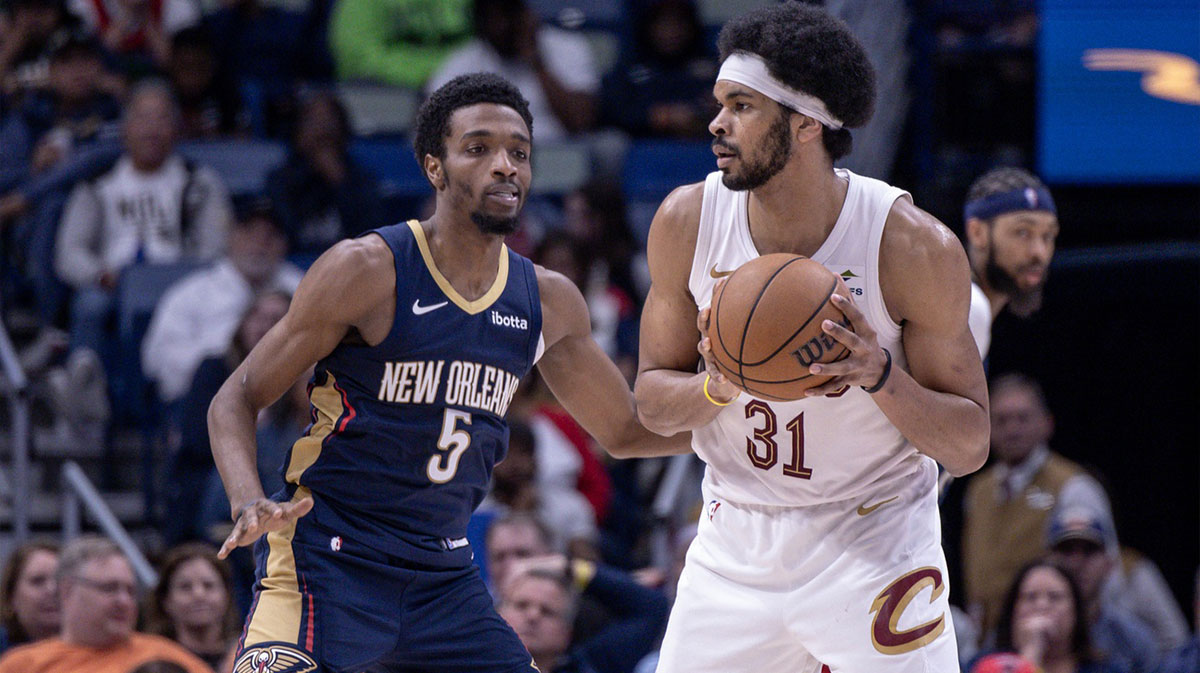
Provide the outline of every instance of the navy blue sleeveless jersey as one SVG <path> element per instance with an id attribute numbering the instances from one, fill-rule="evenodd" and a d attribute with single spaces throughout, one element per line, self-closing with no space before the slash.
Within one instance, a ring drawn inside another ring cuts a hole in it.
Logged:
<path id="1" fill-rule="evenodd" d="M 469 565 L 472 554 L 465 539 L 468 519 L 485 495 L 493 467 L 507 452 L 508 430 L 504 417 L 520 379 L 534 366 L 541 330 L 541 306 L 533 263 L 504 246 L 495 283 L 483 297 L 471 302 L 460 296 L 436 268 L 420 225 L 414 221 L 374 230 L 392 249 L 396 272 L 395 320 L 386 338 L 376 346 L 343 343 L 317 364 L 309 392 L 313 423 L 292 448 L 283 469 L 290 495 L 300 488 L 311 492 L 316 505 L 307 517 L 330 533 L 404 559 L 441 568 Z"/>

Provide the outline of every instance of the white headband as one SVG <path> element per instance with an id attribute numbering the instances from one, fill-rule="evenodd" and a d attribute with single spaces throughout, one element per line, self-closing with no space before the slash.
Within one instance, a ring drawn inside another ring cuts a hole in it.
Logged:
<path id="1" fill-rule="evenodd" d="M 720 69 L 717 79 L 722 79 L 746 85 L 779 103 L 815 119 L 824 125 L 835 130 L 842 128 L 843 124 L 827 110 L 826 106 L 819 98 L 791 88 L 769 74 L 765 61 L 757 55 L 744 52 L 735 52 L 726 58 Z"/>

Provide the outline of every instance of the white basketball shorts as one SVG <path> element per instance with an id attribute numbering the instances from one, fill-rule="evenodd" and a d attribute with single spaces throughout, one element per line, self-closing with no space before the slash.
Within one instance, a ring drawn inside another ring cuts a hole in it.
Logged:
<path id="1" fill-rule="evenodd" d="M 886 485 L 861 499 L 794 508 L 739 505 L 707 497 L 697 536 L 689 549 L 661 651 L 657 673 L 825 673 L 953 673 L 959 670 L 937 505 L 935 462 L 923 459 L 918 475 Z"/>

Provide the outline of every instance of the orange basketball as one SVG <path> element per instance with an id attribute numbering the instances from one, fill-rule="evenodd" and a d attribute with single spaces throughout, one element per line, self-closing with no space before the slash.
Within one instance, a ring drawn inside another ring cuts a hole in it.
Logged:
<path id="1" fill-rule="evenodd" d="M 800 400 L 807 389 L 824 384 L 831 376 L 810 374 L 810 364 L 835 362 L 849 356 L 849 349 L 822 330 L 822 322 L 828 318 L 853 330 L 846 316 L 830 301 L 833 293 L 849 298 L 849 293 L 841 278 L 819 263 L 802 256 L 789 254 L 770 254 L 753 259 L 737 269 L 713 296 L 708 332 L 715 361 L 719 370 L 734 384 L 752 396 L 770 401 Z"/>

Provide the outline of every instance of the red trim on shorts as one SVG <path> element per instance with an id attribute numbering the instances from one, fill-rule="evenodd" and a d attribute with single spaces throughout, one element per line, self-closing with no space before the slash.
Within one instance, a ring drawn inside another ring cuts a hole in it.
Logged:
<path id="1" fill-rule="evenodd" d="M 345 410 L 340 421 L 337 426 L 337 432 L 343 432 L 349 421 L 356 417 L 356 411 L 353 406 L 349 403 L 348 397 L 345 391 L 335 382 L 333 387 L 340 393 L 344 409 Z"/>

